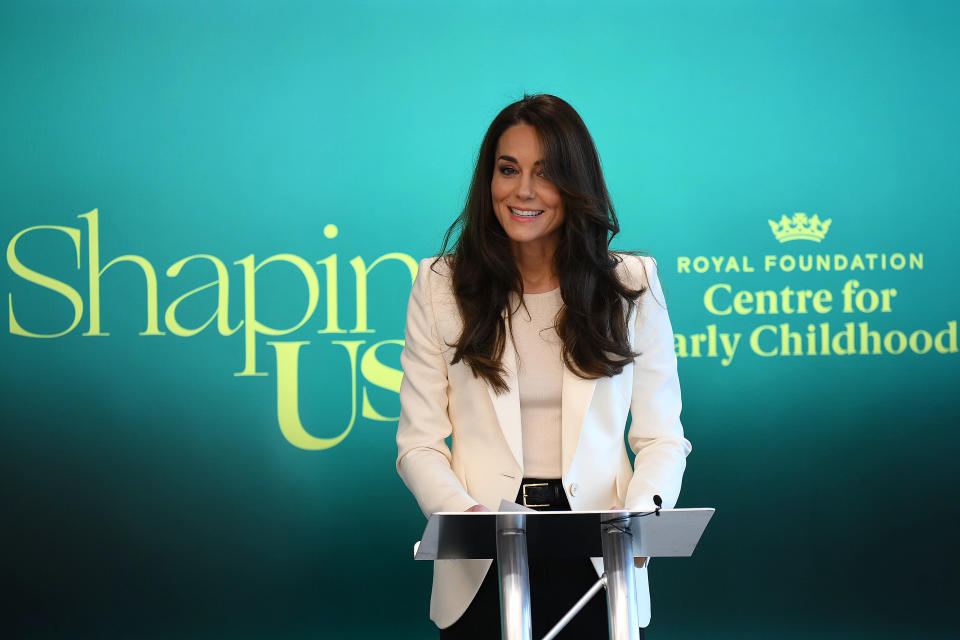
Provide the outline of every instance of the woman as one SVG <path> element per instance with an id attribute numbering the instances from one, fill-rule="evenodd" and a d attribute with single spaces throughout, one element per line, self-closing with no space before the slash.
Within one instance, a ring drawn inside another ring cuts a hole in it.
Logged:
<path id="1" fill-rule="evenodd" d="M 619 229 L 592 139 L 580 117 L 569 104 L 552 95 L 533 95 L 507 106 L 494 120 L 483 139 L 465 209 L 446 235 L 440 258 L 421 261 L 408 306 L 398 438 L 398 471 L 427 517 L 432 513 L 496 509 L 502 499 L 558 510 L 654 509 L 653 495 L 660 495 L 665 509 L 675 506 L 689 448 L 679 418 L 681 403 L 672 331 L 652 259 L 610 252 L 609 242 Z M 443 637 L 500 637 L 496 566 L 489 560 L 435 561 L 430 612 Z M 535 637 L 542 637 L 597 578 L 599 564 L 557 558 L 542 560 L 530 557 L 532 617 Z M 559 637 L 607 638 L 605 601 L 598 595 Z M 646 568 L 636 570 L 640 624 L 645 627 L 650 618 Z M 631 469 L 623 438 L 628 412 L 633 416 L 627 439 L 637 458 Z"/>

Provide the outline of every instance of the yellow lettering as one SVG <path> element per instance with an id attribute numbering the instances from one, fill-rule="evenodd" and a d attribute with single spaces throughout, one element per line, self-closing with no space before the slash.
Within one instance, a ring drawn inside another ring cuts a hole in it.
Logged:
<path id="1" fill-rule="evenodd" d="M 31 231 L 45 229 L 60 231 L 66 234 L 73 240 L 77 258 L 77 268 L 80 269 L 80 229 L 49 225 L 39 225 L 22 230 L 13 237 L 8 245 L 6 255 L 8 264 L 13 272 L 21 278 L 62 295 L 70 301 L 74 310 L 74 319 L 68 328 L 57 333 L 49 334 L 42 334 L 31 332 L 23 328 L 15 317 L 13 305 L 13 293 L 8 294 L 9 312 L 9 330 L 11 334 L 34 338 L 55 338 L 65 335 L 73 330 L 79 322 L 82 316 L 83 304 L 82 299 L 76 290 L 63 282 L 37 272 L 24 266 L 16 255 L 16 243 L 22 236 Z"/>
<path id="2" fill-rule="evenodd" d="M 404 340 L 384 340 L 370 346 L 364 354 L 360 362 L 362 376 L 371 383 L 381 388 L 398 393 L 400 389 L 403 374 L 401 370 L 386 366 L 377 359 L 376 352 L 381 346 L 388 344 L 403 346 Z M 398 420 L 399 416 L 393 417 L 385 417 L 375 410 L 369 401 L 366 386 L 362 392 L 362 416 L 369 419 L 381 421 L 391 421 Z"/>
<path id="3" fill-rule="evenodd" d="M 318 334 L 337 333 L 346 333 L 346 330 L 341 329 L 338 324 L 338 285 L 337 254 L 332 254 L 326 258 L 316 263 L 325 266 L 326 284 L 326 302 L 327 322 L 326 327 L 317 331 Z"/>
<path id="4" fill-rule="evenodd" d="M 714 296 L 717 290 L 722 290 L 728 293 L 731 291 L 731 285 L 723 283 L 717 283 L 708 288 L 704 295 L 704 304 L 709 313 L 716 315 L 728 315 L 732 312 L 729 306 L 727 306 L 722 309 L 718 309 L 714 302 Z"/>
<path id="5" fill-rule="evenodd" d="M 272 256 L 257 264 L 253 254 L 233 263 L 243 266 L 244 275 L 244 321 L 245 363 L 243 371 L 233 374 L 237 376 L 264 376 L 266 373 L 256 371 L 256 335 L 260 334 L 277 336 L 287 334 L 297 330 L 307 322 L 316 308 L 319 297 L 319 283 L 315 272 L 310 264 L 301 257 L 291 254 L 279 254 Z M 296 267 L 304 275 L 308 290 L 308 301 L 307 308 L 300 321 L 290 328 L 278 329 L 267 326 L 256 319 L 255 288 L 256 290 L 255 274 L 262 267 L 273 262 L 286 262 Z"/>
<path id="6" fill-rule="evenodd" d="M 836 334 L 832 337 L 831 344 L 832 353 L 836 355 L 848 355 L 856 353 L 854 346 L 855 339 L 854 328 L 854 323 L 849 322 L 844 324 L 844 330 Z"/>
<path id="7" fill-rule="evenodd" d="M 674 334 L 674 342 L 675 352 L 678 358 L 684 358 L 688 357 L 687 342 L 685 337 L 681 334 Z"/>
<path id="8" fill-rule="evenodd" d="M 947 328 L 937 333 L 934 339 L 934 345 L 937 352 L 942 354 L 958 352 L 957 335 L 957 321 L 951 321 L 947 323 Z"/>
<path id="9" fill-rule="evenodd" d="M 406 265 L 411 273 L 411 285 L 415 279 L 419 264 L 409 255 L 397 252 L 385 254 L 379 257 L 367 267 L 360 255 L 349 261 L 356 274 L 356 325 L 350 333 L 371 333 L 375 332 L 367 327 L 367 277 L 371 270 L 379 264 L 387 260 L 397 260 Z"/>
<path id="10" fill-rule="evenodd" d="M 175 335 L 183 337 L 193 336 L 205 329 L 213 320 L 217 318 L 217 327 L 220 335 L 229 336 L 236 332 L 243 323 L 242 319 L 236 328 L 231 329 L 228 322 L 229 300 L 229 277 L 226 267 L 222 261 L 214 256 L 206 254 L 197 254 L 181 259 L 169 267 L 166 273 L 167 277 L 177 277 L 187 262 L 197 259 L 204 259 L 209 261 L 214 265 L 217 275 L 217 280 L 193 289 L 174 300 L 168 307 L 165 313 L 165 323 L 168 329 Z M 218 286 L 217 306 L 212 316 L 200 326 L 192 329 L 185 328 L 176 320 L 176 309 L 185 299 L 199 292 L 216 285 Z"/>
<path id="11" fill-rule="evenodd" d="M 707 334 L 693 334 L 690 336 L 691 344 L 691 357 L 698 358 L 702 356 L 700 347 L 701 343 L 707 341 Z"/>
<path id="12" fill-rule="evenodd" d="M 820 314 L 824 314 L 830 312 L 832 308 L 832 295 L 830 291 L 825 289 L 821 289 L 816 292 L 813 299 L 813 307 L 816 312 Z"/>
<path id="13" fill-rule="evenodd" d="M 750 314 L 752 311 L 753 295 L 748 291 L 738 291 L 734 296 L 733 306 L 737 314 L 743 315 Z"/>
<path id="14" fill-rule="evenodd" d="M 304 429 L 299 413 L 298 388 L 298 356 L 300 347 L 309 343 L 308 341 L 288 342 L 271 341 L 267 343 L 275 348 L 277 360 L 277 412 L 279 425 L 283 436 L 293 445 L 304 450 L 324 450 L 336 446 L 349 434 L 355 422 L 357 389 L 356 365 L 358 347 L 365 341 L 333 341 L 332 344 L 343 346 L 347 351 L 350 362 L 351 388 L 351 415 L 347 427 L 337 436 L 326 438 L 313 436 Z"/>
<path id="15" fill-rule="evenodd" d="M 762 325 L 755 328 L 751 334 L 750 339 L 750 345 L 752 350 L 759 355 L 765 357 L 769 357 L 776 356 L 778 353 L 776 347 L 770 351 L 763 350 L 760 346 L 760 338 L 761 334 L 768 331 L 776 334 L 777 328 L 773 325 Z"/>
<path id="16" fill-rule="evenodd" d="M 897 294 L 897 290 L 893 288 L 881 290 L 882 301 L 881 312 L 891 312 L 891 301 L 894 296 L 895 298 Z"/>
<path id="17" fill-rule="evenodd" d="M 155 335 L 165 335 L 165 332 L 161 332 L 158 325 L 157 280 L 153 267 L 145 258 L 135 255 L 125 255 L 115 258 L 101 269 L 99 265 L 99 239 L 98 208 L 77 217 L 86 218 L 88 224 L 89 246 L 89 309 L 90 319 L 89 330 L 82 335 L 87 336 L 106 336 L 110 334 L 100 331 L 100 278 L 110 267 L 120 262 L 131 262 L 137 264 L 143 270 L 146 281 L 147 311 L 147 329 L 138 334 L 142 336 Z"/>
<path id="18" fill-rule="evenodd" d="M 924 330 L 917 330 L 912 333 L 909 338 L 909 346 L 912 351 L 918 354 L 926 354 L 931 348 L 933 343 L 933 339 L 930 333 Z"/>

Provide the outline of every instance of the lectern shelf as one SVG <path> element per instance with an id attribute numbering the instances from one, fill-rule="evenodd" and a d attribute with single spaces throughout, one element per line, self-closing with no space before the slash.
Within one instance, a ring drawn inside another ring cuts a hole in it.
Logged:
<path id="1" fill-rule="evenodd" d="M 634 557 L 690 557 L 715 509 L 709 508 L 692 509 L 663 509 L 657 517 L 648 512 L 581 511 L 577 512 L 527 512 L 526 531 L 531 555 L 558 556 L 602 557 L 601 539 L 598 533 L 603 522 L 613 519 L 626 519 L 634 534 Z M 491 559 L 496 557 L 496 523 L 499 512 L 457 512 L 433 514 L 424 530 L 415 560 L 466 559 Z"/>

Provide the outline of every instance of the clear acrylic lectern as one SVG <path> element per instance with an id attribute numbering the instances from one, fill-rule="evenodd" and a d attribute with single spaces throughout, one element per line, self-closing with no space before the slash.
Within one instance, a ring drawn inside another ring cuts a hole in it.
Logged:
<path id="1" fill-rule="evenodd" d="M 498 563 L 501 601 L 501 627 L 503 640 L 532 640 L 528 566 L 528 545 L 535 555 L 554 556 L 603 557 L 604 574 L 596 586 L 587 593 L 546 637 L 551 639 L 603 584 L 607 590 L 609 628 L 611 640 L 636 640 L 639 636 L 634 575 L 634 557 L 690 557 L 715 510 L 711 508 L 695 509 L 663 509 L 656 512 L 604 511 L 552 511 L 435 513 L 430 518 L 415 552 L 415 560 L 478 559 L 496 559 Z"/>

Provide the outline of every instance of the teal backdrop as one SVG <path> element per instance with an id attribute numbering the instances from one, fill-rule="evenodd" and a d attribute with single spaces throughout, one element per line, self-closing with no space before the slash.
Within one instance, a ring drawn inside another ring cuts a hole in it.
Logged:
<path id="1" fill-rule="evenodd" d="M 32 638 L 423 638 L 433 633 L 427 617 L 431 567 L 410 554 L 426 521 L 395 472 L 395 435 L 405 308 L 416 260 L 434 254 L 463 201 L 483 132 L 500 109 L 527 93 L 558 94 L 578 109 L 594 136 L 623 230 L 614 247 L 648 251 L 658 259 L 675 332 L 690 456 L 679 506 L 713 506 L 718 510 L 693 558 L 653 561 L 651 638 L 955 637 L 960 578 L 958 542 L 958 263 L 960 10 L 955 2 L 757 0 L 644 2 L 62 2 L 5 2 L 0 9 L 0 203 L 7 330 L 0 333 L 2 391 L 0 465 L 6 636 Z"/>

